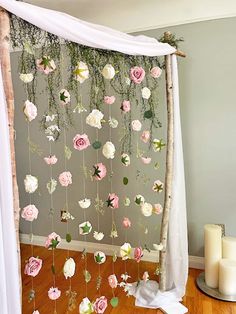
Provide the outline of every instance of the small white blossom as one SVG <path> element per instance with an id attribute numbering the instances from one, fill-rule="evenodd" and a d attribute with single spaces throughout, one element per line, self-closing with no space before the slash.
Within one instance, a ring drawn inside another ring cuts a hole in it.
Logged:
<path id="1" fill-rule="evenodd" d="M 113 143 L 109 141 L 107 141 L 104 145 L 102 151 L 103 155 L 108 159 L 113 159 L 115 156 L 115 147 Z"/>
<path id="2" fill-rule="evenodd" d="M 66 279 L 69 277 L 70 278 L 74 276 L 75 272 L 75 262 L 73 258 L 68 258 L 70 259 L 67 259 L 64 265 L 63 269 L 63 273 Z"/>
<path id="3" fill-rule="evenodd" d="M 97 241 L 101 241 L 104 237 L 104 233 L 96 231 L 95 230 L 93 236 Z"/>
<path id="4" fill-rule="evenodd" d="M 80 207 L 84 209 L 89 208 L 91 204 L 91 200 L 86 198 L 84 199 L 83 199 L 78 202 Z"/>

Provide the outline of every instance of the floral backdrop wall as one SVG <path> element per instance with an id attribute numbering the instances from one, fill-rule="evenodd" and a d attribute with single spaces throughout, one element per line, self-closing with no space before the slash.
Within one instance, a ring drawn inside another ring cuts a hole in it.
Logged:
<path id="1" fill-rule="evenodd" d="M 45 248 L 52 252 L 51 268 L 52 274 L 45 296 L 52 300 L 52 306 L 57 313 L 57 299 L 62 297 L 60 288 L 57 284 L 55 252 L 60 246 L 61 240 L 66 239 L 69 248 L 71 240 L 84 241 L 84 249 L 80 254 L 85 261 L 83 272 L 84 276 L 85 294 L 79 301 L 79 313 L 104 313 L 109 301 L 114 308 L 119 302 L 115 290 L 119 284 L 127 294 L 132 281 L 148 280 L 148 273 L 138 273 L 137 278 L 129 278 L 128 266 L 120 279 L 116 276 L 115 265 L 118 256 L 123 259 L 125 265 L 130 258 L 136 260 L 138 266 L 142 261 L 143 254 L 156 249 L 157 253 L 162 249 L 159 237 L 163 199 L 165 164 L 165 129 L 161 125 L 165 123 L 163 93 L 163 82 L 161 83 L 163 59 L 123 55 L 119 53 L 97 50 L 71 43 L 39 30 L 17 18 L 12 16 L 12 46 L 20 51 L 12 54 L 12 70 L 15 78 L 14 82 L 16 103 L 16 142 L 18 177 L 21 206 L 21 231 L 29 233 L 32 245 L 25 266 L 25 275 L 32 277 L 32 288 L 28 292 L 34 314 L 41 312 L 35 300 L 34 277 L 39 275 L 44 262 L 38 256 L 34 256 L 34 235 L 44 234 L 45 238 Z M 100 268 L 106 261 L 106 255 L 100 250 L 94 253 L 94 267 L 98 266 L 99 274 L 96 279 L 97 293 L 93 300 L 88 299 L 86 291 L 91 280 L 91 275 L 87 264 L 86 246 L 87 242 L 103 243 L 119 246 L 119 249 L 111 249 L 113 264 L 109 278 L 101 278 Z M 71 256 L 68 248 L 67 258 L 62 270 L 69 287 L 67 293 L 72 308 L 76 296 L 70 281 L 76 270 L 76 262 Z M 102 281 L 107 279 L 113 292 L 113 298 L 108 300 L 102 288 Z"/>

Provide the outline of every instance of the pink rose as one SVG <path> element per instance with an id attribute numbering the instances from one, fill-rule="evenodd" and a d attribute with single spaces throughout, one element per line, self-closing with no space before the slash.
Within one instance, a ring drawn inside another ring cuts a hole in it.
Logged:
<path id="1" fill-rule="evenodd" d="M 124 113 L 125 111 L 125 113 L 130 111 L 131 107 L 130 101 L 126 100 L 125 99 L 122 103 L 121 107 L 120 108 Z"/>
<path id="2" fill-rule="evenodd" d="M 35 205 L 31 204 L 23 208 L 21 215 L 21 217 L 25 219 L 26 221 L 30 221 L 32 222 L 35 218 L 36 220 L 38 216 L 38 212 L 39 212 Z"/>
<path id="3" fill-rule="evenodd" d="M 107 171 L 105 165 L 101 163 L 98 163 L 93 166 L 94 170 L 94 174 L 93 175 L 94 179 L 99 181 L 103 179 L 106 175 Z"/>
<path id="4" fill-rule="evenodd" d="M 141 137 L 139 138 L 145 143 L 147 143 L 149 141 L 150 137 L 150 131 L 146 130 L 145 129 L 142 133 Z"/>
<path id="5" fill-rule="evenodd" d="M 150 73 L 153 78 L 157 78 L 161 76 L 162 72 L 162 69 L 157 66 L 155 67 L 154 67 L 151 69 Z"/>
<path id="6" fill-rule="evenodd" d="M 48 56 L 44 56 L 40 59 L 37 59 L 36 62 L 37 69 L 47 75 L 56 69 L 56 66 L 54 61 Z"/>
<path id="7" fill-rule="evenodd" d="M 151 160 L 151 158 L 149 157 L 141 157 L 142 162 L 145 164 L 150 164 Z"/>
<path id="8" fill-rule="evenodd" d="M 107 300 L 108 299 L 104 296 L 100 296 L 102 297 L 97 298 L 93 304 L 94 309 L 97 314 L 103 314 L 105 311 L 108 305 Z"/>
<path id="9" fill-rule="evenodd" d="M 163 208 L 161 204 L 154 204 L 153 211 L 155 214 L 161 214 L 163 212 Z"/>
<path id="10" fill-rule="evenodd" d="M 131 222 L 128 217 L 124 217 L 122 224 L 123 224 L 123 227 L 128 228 L 132 227 L 131 226 Z"/>
<path id="11" fill-rule="evenodd" d="M 90 142 L 88 136 L 85 134 L 79 135 L 81 134 L 77 134 L 74 138 L 73 140 L 74 146 L 74 148 L 80 151 L 86 149 L 89 145 L 90 147 Z"/>
<path id="12" fill-rule="evenodd" d="M 104 96 L 104 103 L 110 105 L 114 103 L 116 99 L 115 96 Z"/>
<path id="13" fill-rule="evenodd" d="M 119 197 L 114 193 L 109 193 L 107 202 L 107 206 L 113 208 L 118 208 L 119 206 Z"/>
<path id="14" fill-rule="evenodd" d="M 130 78 L 134 83 L 139 84 L 142 82 L 145 76 L 145 72 L 143 68 L 141 67 L 136 66 L 130 69 Z"/>
<path id="15" fill-rule="evenodd" d="M 72 184 L 72 174 L 68 171 L 66 171 L 64 172 L 59 175 L 59 181 L 62 186 L 66 187 L 71 184 Z"/>
<path id="16" fill-rule="evenodd" d="M 61 237 L 57 234 L 54 232 L 50 233 L 46 239 L 45 243 L 45 247 L 49 249 L 53 248 L 53 249 L 57 247 L 60 243 L 61 241 Z"/>
<path id="17" fill-rule="evenodd" d="M 25 274 L 33 277 L 37 276 L 42 267 L 42 260 L 38 258 L 32 257 L 31 256 L 25 266 L 24 273 Z"/>
<path id="18" fill-rule="evenodd" d="M 136 247 L 134 250 L 134 259 L 139 263 L 140 262 L 143 255 L 143 251 L 141 247 Z"/>
<path id="19" fill-rule="evenodd" d="M 131 123 L 132 129 L 135 131 L 140 131 L 142 127 L 142 125 L 140 121 L 138 120 L 133 120 Z"/>
<path id="20" fill-rule="evenodd" d="M 47 157 L 44 157 L 44 161 L 45 161 L 47 165 L 52 165 L 56 164 L 58 160 L 56 156 L 55 155 L 51 155 Z"/>
<path id="21" fill-rule="evenodd" d="M 108 282 L 111 288 L 113 289 L 117 287 L 118 283 L 118 282 L 117 278 L 115 274 L 113 274 L 108 277 Z"/>
<path id="22" fill-rule="evenodd" d="M 52 300 L 57 300 L 61 295 L 61 291 L 56 287 L 51 287 L 48 292 L 48 297 Z"/>

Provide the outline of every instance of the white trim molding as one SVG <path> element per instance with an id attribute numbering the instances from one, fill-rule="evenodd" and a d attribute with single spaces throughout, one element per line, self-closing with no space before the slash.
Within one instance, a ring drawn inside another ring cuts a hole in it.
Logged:
<path id="1" fill-rule="evenodd" d="M 108 256 L 112 255 L 114 251 L 119 252 L 119 246 L 114 246 L 107 244 L 103 244 L 99 242 L 93 243 L 95 242 L 86 242 L 86 249 L 88 253 L 93 253 L 99 250 L 103 251 Z M 59 249 L 67 249 L 75 251 L 83 251 L 85 247 L 85 242 L 77 240 L 73 240 L 69 243 L 64 239 L 62 239 Z M 195 256 L 189 256 L 189 268 L 204 269 L 204 258 Z M 154 262 L 154 263 L 158 261 L 158 252 L 153 250 L 149 252 L 144 252 L 143 261 Z M 44 246 L 46 237 L 37 235 L 33 235 L 33 241 L 34 245 L 40 246 Z M 31 244 L 31 236 L 28 234 L 20 234 L 20 242 L 23 244 Z"/>

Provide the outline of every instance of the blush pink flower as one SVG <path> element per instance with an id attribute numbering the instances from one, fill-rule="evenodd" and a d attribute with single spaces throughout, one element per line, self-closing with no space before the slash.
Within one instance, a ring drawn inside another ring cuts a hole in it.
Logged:
<path id="1" fill-rule="evenodd" d="M 108 282 L 111 288 L 114 289 L 117 287 L 118 283 L 118 282 L 117 278 L 115 274 L 113 274 L 108 277 Z"/>
<path id="2" fill-rule="evenodd" d="M 56 287 L 51 287 L 48 292 L 48 295 L 49 299 L 53 300 L 57 300 L 61 295 L 61 291 Z"/>
<path id="3" fill-rule="evenodd" d="M 72 174 L 68 171 L 66 171 L 64 172 L 59 175 L 59 181 L 62 186 L 66 187 L 71 184 L 72 184 Z"/>
<path id="4" fill-rule="evenodd" d="M 162 213 L 163 212 L 163 208 L 161 204 L 154 204 L 153 207 L 153 213 L 158 214 L 158 215 Z"/>
<path id="5" fill-rule="evenodd" d="M 147 143 L 149 141 L 150 137 L 150 131 L 146 130 L 145 129 L 142 133 L 141 137 L 139 138 L 145 143 Z"/>
<path id="6" fill-rule="evenodd" d="M 140 131 L 142 127 L 142 123 L 138 120 L 133 120 L 131 123 L 132 129 L 135 131 Z"/>
<path id="7" fill-rule="evenodd" d="M 124 217 L 123 220 L 123 222 L 122 223 L 124 228 L 130 228 L 131 226 L 131 222 L 129 218 L 128 217 Z"/>
<path id="8" fill-rule="evenodd" d="M 134 250 L 134 259 L 139 263 L 140 262 L 143 255 L 143 251 L 141 247 L 136 247 Z"/>
<path id="9" fill-rule="evenodd" d="M 89 146 L 90 146 L 90 142 L 87 134 L 81 134 L 83 135 L 77 134 L 74 138 L 73 140 L 74 148 L 77 150 L 81 151 L 85 149 Z"/>
<path id="10" fill-rule="evenodd" d="M 119 206 L 119 197 L 114 193 L 109 193 L 107 202 L 107 206 L 113 208 L 118 208 Z"/>
<path id="11" fill-rule="evenodd" d="M 57 247 L 60 243 L 61 241 L 61 237 L 57 234 L 54 232 L 50 233 L 46 239 L 45 243 L 45 247 L 49 249 L 53 249 Z"/>
<path id="12" fill-rule="evenodd" d="M 31 223 L 35 218 L 36 220 L 38 216 L 38 212 L 39 212 L 35 205 L 31 204 L 23 208 L 21 215 L 21 217 L 25 219 L 26 221 L 30 221 Z"/>
<path id="13" fill-rule="evenodd" d="M 143 80 L 145 76 L 145 72 L 143 68 L 141 67 L 135 66 L 130 69 L 130 79 L 136 84 L 140 84 Z"/>
<path id="14" fill-rule="evenodd" d="M 141 157 L 142 162 L 145 164 L 150 164 L 151 162 L 151 158 L 149 157 Z"/>
<path id="15" fill-rule="evenodd" d="M 47 157 L 44 157 L 44 161 L 45 161 L 47 165 L 52 165 L 56 164 L 58 160 L 56 156 L 55 155 L 51 155 Z"/>
<path id="16" fill-rule="evenodd" d="M 98 163 L 93 166 L 94 170 L 94 174 L 93 175 L 94 179 L 99 181 L 103 179 L 106 176 L 107 172 L 105 165 L 102 163 Z"/>
<path id="17" fill-rule="evenodd" d="M 155 67 L 153 67 L 150 71 L 150 73 L 153 78 L 157 78 L 161 76 L 162 72 L 162 69 L 157 66 Z"/>
<path id="18" fill-rule="evenodd" d="M 130 101 L 126 100 L 125 99 L 122 103 L 121 107 L 120 108 L 122 111 L 126 113 L 130 111 L 131 110 L 131 106 Z"/>
<path id="19" fill-rule="evenodd" d="M 104 296 L 100 296 L 102 297 L 97 298 L 93 304 L 93 306 L 95 313 L 99 314 L 103 314 L 105 311 L 108 305 L 107 298 Z"/>
<path id="20" fill-rule="evenodd" d="M 104 96 L 104 103 L 110 105 L 114 103 L 116 99 L 115 96 Z"/>
<path id="21" fill-rule="evenodd" d="M 40 59 L 37 59 L 36 62 L 37 69 L 47 75 L 55 70 L 56 68 L 55 62 L 48 56 L 44 56 Z"/>
<path id="22" fill-rule="evenodd" d="M 25 274 L 33 277 L 37 276 L 42 267 L 42 260 L 38 258 L 32 257 L 31 256 L 25 266 L 24 273 Z"/>

